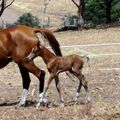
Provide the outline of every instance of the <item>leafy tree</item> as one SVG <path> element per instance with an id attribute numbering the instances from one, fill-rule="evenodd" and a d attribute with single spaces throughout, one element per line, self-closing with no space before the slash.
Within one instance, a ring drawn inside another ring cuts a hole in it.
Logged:
<path id="1" fill-rule="evenodd" d="M 120 0 L 86 0 L 86 8 L 85 15 L 87 20 L 92 21 L 95 23 L 104 23 L 102 22 L 111 23 L 113 21 L 117 21 L 118 19 L 119 17 L 120 19 Z"/>

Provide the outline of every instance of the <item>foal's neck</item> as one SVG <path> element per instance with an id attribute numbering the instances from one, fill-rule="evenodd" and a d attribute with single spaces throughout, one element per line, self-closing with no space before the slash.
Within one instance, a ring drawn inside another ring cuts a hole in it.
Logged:
<path id="1" fill-rule="evenodd" d="M 42 46 L 41 50 L 42 52 L 41 56 L 45 63 L 48 64 L 51 60 L 51 59 L 55 58 L 55 55 L 53 53 L 43 46 Z"/>

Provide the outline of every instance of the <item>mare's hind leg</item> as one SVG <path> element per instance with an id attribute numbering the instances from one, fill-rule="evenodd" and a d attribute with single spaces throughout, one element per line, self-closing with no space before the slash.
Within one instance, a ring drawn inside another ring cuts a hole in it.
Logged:
<path id="1" fill-rule="evenodd" d="M 44 86 L 44 82 L 45 72 L 42 70 L 41 70 L 35 66 L 35 65 L 32 61 L 30 62 L 19 64 L 19 66 L 23 80 L 23 90 L 22 97 L 20 103 L 23 103 L 19 105 L 21 105 L 26 103 L 26 100 L 29 87 L 30 81 L 29 73 L 27 72 L 30 72 L 34 74 L 39 80 L 39 93 L 41 94 L 43 92 Z"/>
<path id="2" fill-rule="evenodd" d="M 56 76 L 55 78 L 55 82 L 57 90 L 59 94 L 60 100 L 62 102 L 64 102 L 64 98 L 63 98 L 60 85 L 59 76 Z"/>

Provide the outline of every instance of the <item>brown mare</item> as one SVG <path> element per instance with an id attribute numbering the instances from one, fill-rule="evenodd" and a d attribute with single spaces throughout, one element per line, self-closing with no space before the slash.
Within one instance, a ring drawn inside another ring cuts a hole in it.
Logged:
<path id="1" fill-rule="evenodd" d="M 77 89 L 76 98 L 76 100 L 79 96 L 79 93 L 82 86 L 83 86 L 87 94 L 87 100 L 90 101 L 90 97 L 89 95 L 87 81 L 85 79 L 84 75 L 82 74 L 82 70 L 84 62 L 83 58 L 84 58 L 83 56 L 79 56 L 75 54 L 63 57 L 59 56 L 57 56 L 55 55 L 42 45 L 39 44 L 39 41 L 38 44 L 38 45 L 32 49 L 31 53 L 27 56 L 28 57 L 24 59 L 27 61 L 29 61 L 34 59 L 35 57 L 40 56 L 41 56 L 45 63 L 46 63 L 48 71 L 50 72 L 50 77 L 48 79 L 47 83 L 40 100 L 38 104 L 37 105 L 37 109 L 42 101 L 43 103 L 43 100 L 47 91 L 52 80 L 62 72 L 68 71 L 79 79 L 79 85 Z M 59 82 L 59 79 L 57 79 L 56 86 L 59 93 L 60 101 L 63 102 L 64 102 L 64 100 L 62 96 Z"/>
<path id="2" fill-rule="evenodd" d="M 35 65 L 33 61 L 27 62 L 28 63 L 21 62 L 24 57 L 28 56 L 32 49 L 33 48 L 37 45 L 38 39 L 36 35 L 37 32 L 40 32 L 48 41 L 52 47 L 56 55 L 62 55 L 60 50 L 58 41 L 56 39 L 52 33 L 52 32 L 46 29 L 34 28 L 29 27 L 20 25 L 19 25 L 17 26 L 16 26 L 2 30 L 0 30 L 0 68 L 2 68 L 6 66 L 9 62 L 13 61 L 18 64 L 18 68 L 19 67 L 23 82 L 23 90 L 21 98 L 19 105 L 22 106 L 24 106 L 26 102 L 27 95 L 31 79 L 30 81 L 30 79 L 29 72 L 33 73 L 39 80 L 40 84 L 39 85 L 39 92 L 42 93 L 43 91 L 44 86 L 44 82 L 45 72 L 44 71 L 40 69 L 36 66 Z"/>

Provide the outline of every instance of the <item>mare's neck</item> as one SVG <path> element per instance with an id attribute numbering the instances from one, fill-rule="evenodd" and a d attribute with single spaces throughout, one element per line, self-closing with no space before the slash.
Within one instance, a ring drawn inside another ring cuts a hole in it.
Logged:
<path id="1" fill-rule="evenodd" d="M 48 64 L 51 60 L 51 59 L 55 58 L 55 55 L 53 53 L 43 46 L 42 46 L 41 50 L 42 52 L 41 56 L 45 63 Z"/>

